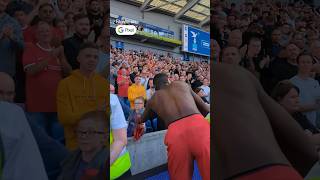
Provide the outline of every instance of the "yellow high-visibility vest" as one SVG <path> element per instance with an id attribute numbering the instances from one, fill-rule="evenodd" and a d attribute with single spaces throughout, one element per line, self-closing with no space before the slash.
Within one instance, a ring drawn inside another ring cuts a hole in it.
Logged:
<path id="1" fill-rule="evenodd" d="M 129 152 L 127 151 L 126 153 L 117 158 L 111 166 L 110 169 L 110 180 L 113 180 L 119 177 L 129 170 L 131 166 L 131 162 Z M 113 142 L 113 137 L 111 132 L 110 135 L 110 146 Z"/>
<path id="2" fill-rule="evenodd" d="M 205 119 L 207 119 L 210 124 L 210 112 L 206 117 Z"/>

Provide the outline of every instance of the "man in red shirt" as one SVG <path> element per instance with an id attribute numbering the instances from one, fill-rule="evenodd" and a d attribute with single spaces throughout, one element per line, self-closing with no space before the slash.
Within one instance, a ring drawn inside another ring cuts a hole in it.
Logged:
<path id="1" fill-rule="evenodd" d="M 52 39 L 52 31 L 50 31 L 50 25 L 46 22 L 41 21 L 38 25 L 36 31 L 37 38 L 38 40 L 36 44 L 27 44 L 26 48 L 23 55 L 23 64 L 26 75 L 26 104 L 27 114 L 31 121 L 35 121 L 47 131 L 48 135 L 58 140 L 63 140 L 63 131 L 62 126 L 59 125 L 57 120 L 56 99 L 56 93 L 59 81 L 63 78 L 63 73 L 67 73 L 71 69 L 65 59 L 62 46 L 58 48 L 54 49 L 50 43 Z"/>
<path id="2" fill-rule="evenodd" d="M 129 73 L 127 69 L 123 67 L 121 67 L 119 72 L 118 73 L 117 83 L 118 85 L 118 95 L 119 99 L 125 103 L 126 105 L 130 106 L 130 103 L 128 99 L 128 90 L 130 82 L 130 80 Z"/>

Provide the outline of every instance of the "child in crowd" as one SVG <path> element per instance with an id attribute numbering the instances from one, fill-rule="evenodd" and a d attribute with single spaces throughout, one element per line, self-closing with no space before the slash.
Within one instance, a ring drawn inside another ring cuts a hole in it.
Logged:
<path id="1" fill-rule="evenodd" d="M 62 164 L 62 172 L 57 180 L 99 180 L 106 179 L 107 175 L 107 163 L 109 159 L 109 152 L 108 147 L 106 147 L 108 141 L 109 135 L 109 122 L 106 113 L 102 111 L 93 111 L 87 113 L 83 115 L 78 124 L 75 130 L 77 135 L 77 140 L 80 147 L 70 155 Z"/>

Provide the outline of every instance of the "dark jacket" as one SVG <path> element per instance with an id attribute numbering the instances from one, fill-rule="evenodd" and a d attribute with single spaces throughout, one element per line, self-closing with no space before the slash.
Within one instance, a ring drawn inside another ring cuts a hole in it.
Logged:
<path id="1" fill-rule="evenodd" d="M 74 180 L 80 163 L 81 161 L 81 152 L 78 148 L 78 150 L 74 151 L 68 158 L 63 161 L 62 166 L 62 171 L 58 179 L 59 180 Z M 87 169 L 94 169 L 99 171 L 98 175 L 94 178 L 92 179 L 96 180 L 104 179 L 101 177 L 106 177 L 106 171 L 107 161 L 109 160 L 108 156 L 109 154 L 109 150 L 105 147 L 98 153 L 96 155 L 92 161 L 91 161 L 87 167 Z"/>
<path id="2" fill-rule="evenodd" d="M 77 58 L 79 51 L 80 47 L 84 41 L 84 39 L 75 33 L 72 37 L 65 39 L 62 43 L 64 47 L 64 51 L 66 58 L 68 62 L 71 66 L 73 70 L 78 69 L 79 69 L 79 61 L 78 63 Z"/>

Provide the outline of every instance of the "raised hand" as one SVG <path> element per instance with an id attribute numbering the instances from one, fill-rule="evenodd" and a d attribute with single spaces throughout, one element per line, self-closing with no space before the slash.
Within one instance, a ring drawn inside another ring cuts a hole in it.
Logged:
<path id="1" fill-rule="evenodd" d="M 52 56 L 57 58 L 61 58 L 64 53 L 64 51 L 63 46 L 60 46 L 51 51 L 51 54 Z"/>
<path id="2" fill-rule="evenodd" d="M 2 33 L 3 37 L 6 37 L 10 39 L 13 39 L 14 36 L 13 29 L 11 26 L 5 26 L 3 29 Z"/>
<path id="3" fill-rule="evenodd" d="M 260 63 L 260 68 L 268 67 L 271 61 L 269 56 L 265 57 L 263 59 Z"/>

